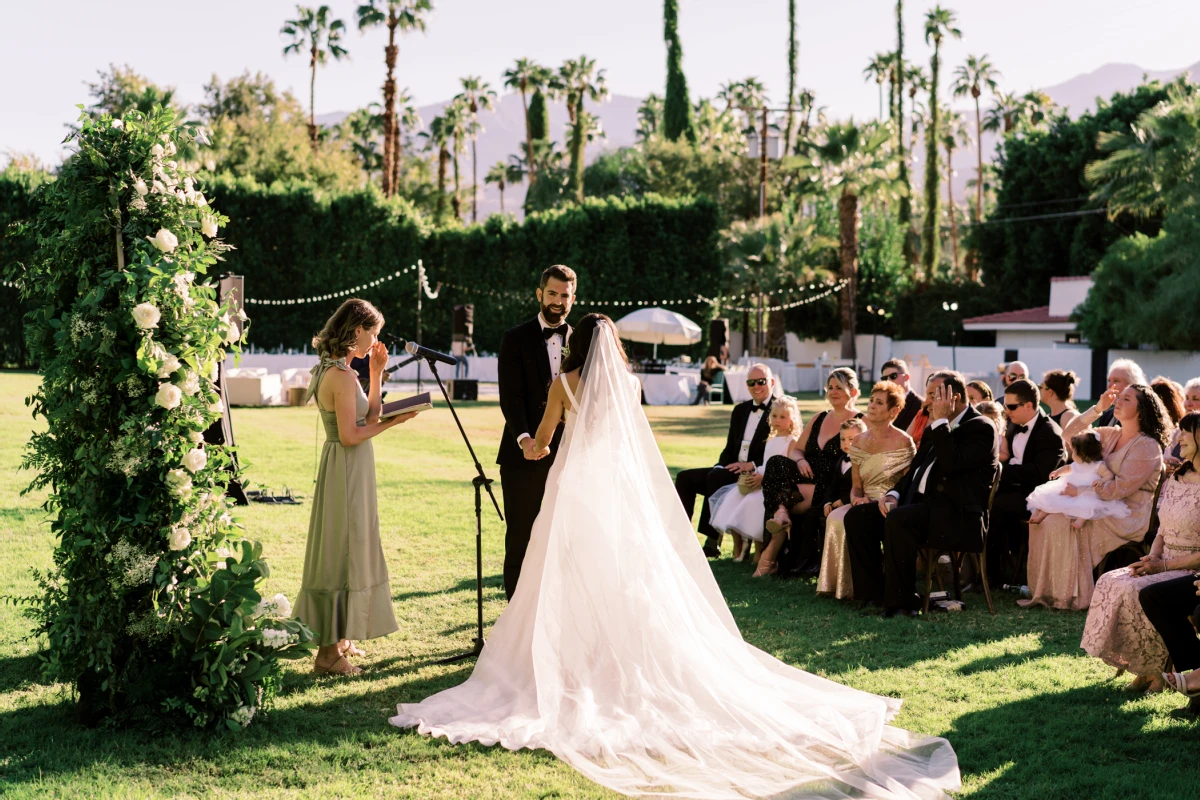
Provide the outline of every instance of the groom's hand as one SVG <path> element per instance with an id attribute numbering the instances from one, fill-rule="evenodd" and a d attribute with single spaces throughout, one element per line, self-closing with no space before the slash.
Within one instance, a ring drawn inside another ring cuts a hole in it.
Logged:
<path id="1" fill-rule="evenodd" d="M 526 437 L 520 442 L 524 456 L 527 460 L 536 460 L 535 449 L 536 441 L 531 437 Z"/>

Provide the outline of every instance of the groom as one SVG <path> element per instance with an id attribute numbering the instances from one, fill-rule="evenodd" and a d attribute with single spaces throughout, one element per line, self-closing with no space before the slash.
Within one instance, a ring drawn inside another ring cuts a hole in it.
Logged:
<path id="1" fill-rule="evenodd" d="M 503 577 L 507 598 L 511 600 L 515 592 L 533 524 L 539 512 L 548 476 L 563 432 L 560 424 L 550 445 L 550 456 L 533 461 L 534 437 L 546 406 L 549 388 L 558 377 L 571 328 L 565 323 L 574 299 L 577 277 L 571 268 L 556 264 L 543 271 L 536 295 L 541 309 L 538 315 L 506 332 L 502 338 L 498 359 L 498 375 L 500 404 L 505 424 L 496 464 L 500 466 L 501 486 L 507 525 Z"/>

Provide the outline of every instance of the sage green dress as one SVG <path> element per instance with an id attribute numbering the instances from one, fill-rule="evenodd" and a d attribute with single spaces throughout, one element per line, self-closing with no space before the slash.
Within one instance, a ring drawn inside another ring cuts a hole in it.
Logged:
<path id="1" fill-rule="evenodd" d="M 301 589 L 294 615 L 309 626 L 321 646 L 332 645 L 343 639 L 364 640 L 384 636 L 398 630 L 392 604 L 388 572 L 382 549 L 377 508 L 375 467 L 371 440 L 349 447 L 340 444 L 336 412 L 322 408 L 316 400 L 326 437 L 322 450 L 313 500 Z M 322 378 L 330 368 L 349 370 L 344 359 L 336 361 L 324 358 L 312 372 L 308 397 L 315 397 Z M 357 395 L 356 406 L 357 425 L 364 426 L 369 402 L 356 378 Z"/>

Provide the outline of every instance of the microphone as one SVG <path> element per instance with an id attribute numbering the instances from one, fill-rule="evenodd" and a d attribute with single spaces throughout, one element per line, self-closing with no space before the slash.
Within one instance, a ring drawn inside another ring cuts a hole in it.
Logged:
<path id="1" fill-rule="evenodd" d="M 457 358 L 425 347 L 413 341 L 408 341 L 404 346 L 404 350 L 411 355 L 417 357 L 422 358 L 428 361 L 437 361 L 451 366 L 455 366 L 459 363 Z"/>

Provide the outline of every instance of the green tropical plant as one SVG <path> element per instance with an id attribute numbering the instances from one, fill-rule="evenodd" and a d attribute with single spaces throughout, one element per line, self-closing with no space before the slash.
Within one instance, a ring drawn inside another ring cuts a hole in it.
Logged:
<path id="1" fill-rule="evenodd" d="M 942 135 L 941 140 L 946 156 L 947 205 L 950 221 L 952 252 L 951 264 L 953 272 L 957 273 L 959 269 L 959 239 L 957 217 L 957 209 L 953 194 L 953 153 L 960 146 L 969 146 L 972 140 L 961 114 L 944 106 L 942 113 Z"/>
<path id="2" fill-rule="evenodd" d="M 1005 135 L 1013 131 L 1021 111 L 1021 104 L 1019 99 L 1014 93 L 999 91 L 994 94 L 994 104 L 984 116 L 983 129 L 990 132 L 1000 133 Z"/>
<path id="3" fill-rule="evenodd" d="M 642 102 L 637 109 L 638 121 L 638 127 L 634 137 L 643 144 L 658 136 L 662 125 L 664 107 L 663 98 L 651 92 Z"/>
<path id="4" fill-rule="evenodd" d="M 961 31 L 955 26 L 956 18 L 955 13 L 938 5 L 927 12 L 925 26 L 925 42 L 934 46 L 930 62 L 928 93 L 929 124 L 925 133 L 926 156 L 924 189 L 925 201 L 925 216 L 921 234 L 922 248 L 921 254 L 923 270 L 927 276 L 932 275 L 937 267 L 939 259 L 939 207 L 938 184 L 940 175 L 938 167 L 938 150 L 941 134 L 941 128 L 939 116 L 940 108 L 938 99 L 940 62 L 940 46 L 945 37 L 961 38 Z"/>
<path id="5" fill-rule="evenodd" d="M 291 37 L 291 41 L 284 47 L 283 55 L 308 53 L 310 61 L 310 108 L 309 131 L 312 147 L 316 148 L 318 141 L 318 130 L 315 120 L 315 82 L 317 67 L 326 64 L 329 59 L 340 60 L 349 53 L 341 44 L 345 29 L 345 23 L 339 19 L 330 20 L 330 7 L 322 4 L 317 10 L 297 5 L 297 19 L 286 21 L 280 32 L 282 35 Z"/>
<path id="6" fill-rule="evenodd" d="M 447 176 L 447 170 L 454 134 L 453 130 L 454 122 L 444 114 L 435 118 L 431 121 L 428 131 L 423 131 L 418 135 L 426 141 L 426 150 L 436 151 L 436 161 L 437 187 L 435 213 L 435 222 L 439 225 L 446 224 L 445 204 Z"/>
<path id="7" fill-rule="evenodd" d="M 667 45 L 667 77 L 663 113 L 663 133 L 668 140 L 676 141 L 682 138 L 694 144 L 696 140 L 692 105 L 688 93 L 686 78 L 682 66 L 682 46 L 679 38 L 678 27 L 679 0 L 664 0 L 664 38 Z"/>
<path id="8" fill-rule="evenodd" d="M 526 142 L 525 162 L 530 163 L 533 150 L 533 129 L 528 95 L 546 85 L 552 75 L 548 69 L 527 58 L 521 58 L 516 61 L 513 67 L 506 70 L 503 75 L 505 87 L 517 90 L 521 96 L 524 115 Z M 536 174 L 531 171 L 528 176 L 531 184 L 536 181 Z M 542 108 L 544 113 L 544 97 Z"/>
<path id="9" fill-rule="evenodd" d="M 530 101 L 529 111 L 530 127 L 530 142 L 549 141 L 550 137 L 550 125 L 546 91 L 546 87 L 538 87 L 534 91 Z"/>
<path id="10" fill-rule="evenodd" d="M 497 185 L 499 191 L 500 209 L 501 216 L 505 213 L 504 204 L 504 192 L 507 185 L 520 182 L 524 174 L 524 170 L 519 163 L 515 164 L 511 162 L 499 161 L 490 168 L 485 176 L 485 183 Z"/>
<path id="11" fill-rule="evenodd" d="M 982 221 L 983 194 L 984 179 L 983 181 L 982 134 L 984 129 L 980 105 L 980 98 L 985 88 L 996 97 L 998 90 L 997 79 L 1003 76 L 998 72 L 985 55 L 978 57 L 970 55 L 964 64 L 956 68 L 951 89 L 955 98 L 971 95 L 975 106 L 977 165 L 975 223 Z"/>
<path id="12" fill-rule="evenodd" d="M 366 178 L 366 183 L 370 183 L 375 172 L 383 169 L 381 147 L 386 126 L 378 104 L 373 103 L 366 107 L 352 112 L 338 125 L 338 138 L 348 144 L 351 150 L 360 163 Z"/>
<path id="13" fill-rule="evenodd" d="M 360 32 L 382 25 L 386 27 L 388 34 L 385 56 L 386 75 L 383 87 L 383 119 L 382 188 L 385 196 L 392 196 L 398 189 L 400 154 L 400 131 L 397 122 L 397 106 L 404 108 L 404 100 L 397 97 L 397 89 L 394 74 L 398 53 L 395 34 L 415 30 L 425 31 L 426 25 L 425 17 L 433 10 L 431 0 L 367 0 L 358 7 L 356 13 Z"/>
<path id="14" fill-rule="evenodd" d="M 871 198 L 898 199 L 905 191 L 893 149 L 894 130 L 890 121 L 857 125 L 851 120 L 844 123 L 830 123 L 821 128 L 797 157 L 785 160 L 786 165 L 798 169 L 800 175 L 824 191 L 837 194 L 838 223 L 840 247 L 840 311 L 842 327 L 842 358 L 855 358 L 856 304 L 859 210 L 860 202 Z"/>
<path id="15" fill-rule="evenodd" d="M 46 643 L 42 664 L 48 679 L 70 683 L 78 693 L 81 718 L 92 721 L 163 709 L 202 727 L 245 727 L 279 688 L 279 659 L 304 655 L 313 638 L 282 596 L 264 602 L 257 588 L 268 572 L 260 545 L 242 538 L 225 495 L 227 480 L 237 472 L 228 447 L 204 443 L 203 432 L 225 413 L 215 381 L 227 350 L 238 352 L 245 325 L 228 306 L 218 306 L 215 287 L 206 277 L 230 249 L 217 235 L 229 220 L 211 207 L 194 178 L 172 157 L 195 140 L 172 110 L 155 107 L 149 114 L 130 110 L 122 118 L 81 116 L 74 140 L 78 153 L 43 190 L 41 210 L 31 228 L 39 249 L 14 277 L 32 310 L 27 319 L 27 341 L 44 377 L 28 404 L 46 425 L 30 438 L 22 466 L 37 474 L 27 491 L 49 489 L 44 505 L 57 539 L 53 569 L 35 574 L 41 596 L 29 599 L 29 611 Z"/>
<path id="16" fill-rule="evenodd" d="M 472 168 L 472 222 L 478 222 L 477 211 L 477 136 L 484 130 L 479 120 L 479 110 L 495 110 L 496 93 L 482 78 L 475 76 L 460 79 L 463 90 L 456 98 L 461 100 L 465 116 L 465 124 L 470 137 Z"/>
<path id="17" fill-rule="evenodd" d="M 568 169 L 569 189 L 571 194 L 579 200 L 583 198 L 583 185 L 582 181 L 585 165 L 585 147 L 588 142 L 600 134 L 599 119 L 591 115 L 580 124 L 585 112 L 585 100 L 589 99 L 595 102 L 603 102 L 609 95 L 604 69 L 596 71 L 596 61 L 583 55 L 578 59 L 570 59 L 563 64 L 552 87 L 561 97 L 565 98 L 568 110 L 569 153 L 570 165 Z"/>
<path id="18" fill-rule="evenodd" d="M 894 64 L 893 54 L 880 52 L 870 59 L 867 66 L 863 71 L 864 80 L 873 80 L 877 83 L 879 94 L 879 108 L 878 119 L 883 120 L 883 85 L 892 73 Z"/>

